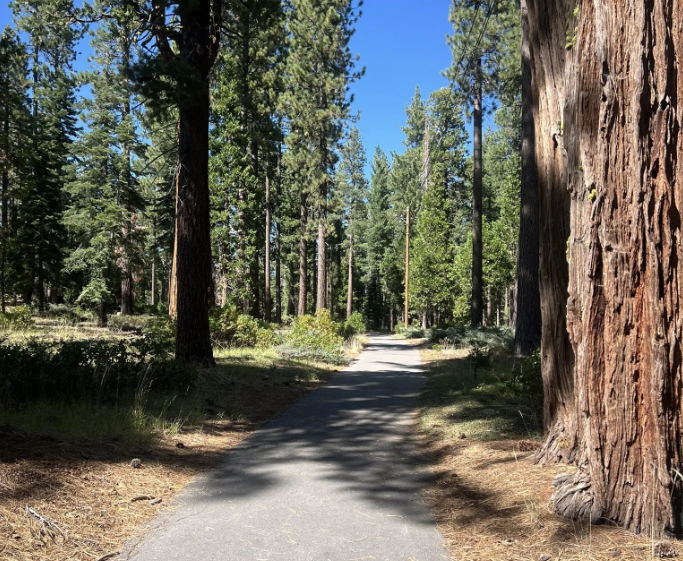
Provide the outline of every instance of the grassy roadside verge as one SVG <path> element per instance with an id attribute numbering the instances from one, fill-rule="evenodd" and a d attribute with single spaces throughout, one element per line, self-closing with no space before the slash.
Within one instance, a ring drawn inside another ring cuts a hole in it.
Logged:
<path id="1" fill-rule="evenodd" d="M 419 429 L 426 441 L 434 480 L 429 495 L 434 514 L 453 559 L 460 561 L 538 561 L 603 561 L 616 559 L 634 561 L 660 558 L 658 544 L 609 525 L 590 526 L 559 517 L 549 510 L 552 480 L 556 475 L 571 470 L 566 466 L 539 466 L 534 464 L 533 455 L 538 446 L 542 425 L 538 399 L 520 384 L 520 363 L 504 351 L 493 353 L 488 364 L 474 375 L 472 348 L 455 345 L 446 349 L 424 343 L 420 351 L 428 378 L 421 394 Z M 678 543 L 664 543 L 661 552 L 683 550 Z"/>
<path id="2" fill-rule="evenodd" d="M 186 395 L 137 394 L 130 402 L 94 406 L 88 402 L 33 403 L 12 410 L 0 409 L 0 560 L 94 560 L 119 551 L 120 546 L 170 502 L 174 495 L 199 473 L 213 465 L 230 448 L 306 394 L 328 381 L 341 366 L 283 358 L 273 349 L 226 349 L 216 351 L 217 368 L 200 371 L 196 388 Z M 345 350 L 350 358 L 361 351 L 357 341 Z M 131 460 L 139 460 L 139 467 L 132 467 Z"/>

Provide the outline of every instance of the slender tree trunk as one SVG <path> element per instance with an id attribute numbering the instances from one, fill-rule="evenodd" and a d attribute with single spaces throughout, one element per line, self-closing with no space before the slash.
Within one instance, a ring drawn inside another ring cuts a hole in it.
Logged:
<path id="1" fill-rule="evenodd" d="M 6 313 L 6 290 L 7 246 L 9 238 L 9 226 L 8 222 L 9 218 L 8 206 L 9 198 L 9 172 L 8 168 L 9 164 L 8 160 L 9 142 L 9 111 L 6 111 L 3 128 L 4 143 L 3 150 L 3 154 L 4 160 L 2 172 L 2 183 L 0 196 L 1 212 L 0 219 L 2 223 L 0 231 L 0 309 L 1 313 Z"/>
<path id="2" fill-rule="evenodd" d="M 297 296 L 296 293 L 296 289 L 297 289 L 295 281 L 296 275 L 296 271 L 295 264 L 291 262 L 289 269 L 289 285 L 287 305 L 287 309 L 286 311 L 289 318 L 291 318 L 295 315 L 297 310 L 296 301 Z"/>
<path id="3" fill-rule="evenodd" d="M 533 112 L 533 98 L 530 53 L 527 0 L 521 0 L 522 54 L 522 147 L 521 151 L 522 169 L 522 176 L 520 210 L 520 224 L 518 242 L 517 281 L 517 309 L 525 311 L 516 317 L 514 350 L 518 356 L 527 356 L 539 345 L 541 337 L 541 316 L 539 282 L 539 196 L 538 173 L 535 150 L 535 132 Z"/>
<path id="4" fill-rule="evenodd" d="M 421 315 L 421 328 L 424 330 L 426 330 L 428 326 L 427 325 L 427 312 L 425 311 L 423 311 Z"/>
<path id="5" fill-rule="evenodd" d="M 323 310 L 326 306 L 326 240 L 327 190 L 327 184 L 321 190 L 321 203 L 319 208 L 318 227 L 318 242 L 317 247 L 318 251 L 317 260 L 317 285 L 316 310 Z"/>
<path id="6" fill-rule="evenodd" d="M 173 252 L 170 272 L 168 282 L 168 308 L 169 316 L 174 322 L 177 318 L 177 267 L 178 239 L 177 218 L 180 208 L 180 203 L 178 187 L 180 178 L 179 174 L 181 167 L 180 159 L 176 162 L 175 185 L 175 218 L 173 228 Z M 180 120 L 178 120 L 177 131 L 177 142 L 180 143 Z"/>
<path id="7" fill-rule="evenodd" d="M 307 266 L 308 256 L 306 235 L 308 214 L 306 195 L 302 192 L 300 196 L 300 232 L 299 255 L 299 287 L 298 310 L 298 316 L 302 316 L 306 314 L 307 308 Z"/>
<path id="8" fill-rule="evenodd" d="M 410 208 L 408 205 L 406 213 L 406 228 L 405 251 L 405 281 L 404 324 L 406 328 L 408 328 L 409 322 L 409 299 L 410 261 Z"/>
<path id="9" fill-rule="evenodd" d="M 255 318 L 261 318 L 260 307 L 260 264 L 258 250 L 254 256 L 252 263 L 249 269 L 251 289 L 250 310 L 250 315 Z"/>
<path id="10" fill-rule="evenodd" d="M 267 162 L 265 168 L 265 199 L 266 215 L 265 238 L 264 274 L 265 283 L 264 306 L 264 318 L 266 322 L 271 322 L 271 270 L 270 257 L 271 249 L 270 245 L 271 225 L 270 179 Z"/>
<path id="11" fill-rule="evenodd" d="M 130 267 L 125 267 L 122 279 L 121 280 L 121 313 L 124 315 L 130 315 L 134 313 L 133 304 L 133 276 Z"/>
<path id="12" fill-rule="evenodd" d="M 278 210 L 278 217 L 276 221 L 275 248 L 276 263 L 275 266 L 275 321 L 278 325 L 282 323 L 282 297 L 281 274 L 281 213 L 282 181 L 282 153 L 281 142 L 278 146 L 276 178 L 277 180 L 276 186 L 277 194 L 277 199 L 276 203 Z"/>
<path id="13" fill-rule="evenodd" d="M 151 274 L 151 306 L 154 307 L 156 306 L 156 280 L 157 282 L 156 275 L 156 251 L 154 248 L 152 257 Z"/>
<path id="14" fill-rule="evenodd" d="M 390 330 L 393 334 L 395 327 L 395 321 L 394 308 L 393 303 L 390 307 L 389 312 L 389 320 Z"/>
<path id="15" fill-rule="evenodd" d="M 346 318 L 349 319 L 353 312 L 353 269 L 354 249 L 353 242 L 354 244 L 353 233 L 351 233 L 349 237 L 348 267 L 348 286 L 347 295 Z"/>
<path id="16" fill-rule="evenodd" d="M 491 289 L 488 285 L 486 293 L 486 312 L 485 325 L 489 327 L 492 323 L 492 306 Z"/>
<path id="17" fill-rule="evenodd" d="M 474 135 L 473 158 L 473 187 L 472 244 L 473 249 L 472 262 L 472 288 L 471 321 L 473 327 L 481 326 L 483 318 L 483 253 L 482 230 L 482 105 L 481 60 L 480 57 L 477 61 L 476 83 L 474 89 L 474 108 L 473 115 Z"/>
<path id="18" fill-rule="evenodd" d="M 579 426 L 575 405 L 573 375 L 574 355 L 567 331 L 566 318 L 567 289 L 568 283 L 567 242 L 570 232 L 569 209 L 570 198 L 567 188 L 567 171 L 563 132 L 566 77 L 574 73 L 572 65 L 567 68 L 567 57 L 573 57 L 573 52 L 565 48 L 566 30 L 570 24 L 567 19 L 574 9 L 566 0 L 528 0 L 530 58 L 532 67 L 533 111 L 536 134 L 536 158 L 538 169 L 540 204 L 540 263 L 539 283 L 543 331 L 541 345 L 542 373 L 544 392 L 544 420 L 545 438 L 537 457 L 540 462 L 571 462 L 576 455 Z M 515 314 L 525 313 L 523 309 L 516 309 Z"/>
<path id="19" fill-rule="evenodd" d="M 98 309 L 98 327 L 106 327 L 108 322 L 106 304 L 105 302 L 100 302 Z"/>

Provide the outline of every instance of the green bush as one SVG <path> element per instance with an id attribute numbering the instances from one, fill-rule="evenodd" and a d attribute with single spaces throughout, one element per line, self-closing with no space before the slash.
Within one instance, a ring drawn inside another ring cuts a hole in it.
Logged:
<path id="1" fill-rule="evenodd" d="M 38 401 L 45 401 L 89 399 L 97 403 L 116 403 L 123 398 L 129 398 L 142 389 L 158 388 L 162 392 L 184 392 L 193 387 L 196 376 L 195 369 L 171 360 L 159 359 L 146 354 L 144 345 L 139 346 L 123 341 L 91 340 L 83 341 L 48 342 L 32 340 L 25 343 L 0 343 L 0 403 L 6 406 Z"/>
<path id="2" fill-rule="evenodd" d="M 398 335 L 402 334 L 405 329 L 404 324 L 399 322 L 398 324 L 397 322 L 394 328 L 394 333 Z"/>
<path id="3" fill-rule="evenodd" d="M 28 329 L 34 326 L 34 320 L 32 319 L 30 307 L 26 306 L 15 306 L 12 310 L 8 310 L 4 313 L 0 313 L 0 330 L 6 331 L 15 330 L 23 330 Z"/>
<path id="4" fill-rule="evenodd" d="M 507 389 L 515 396 L 528 398 L 540 407 L 543 402 L 543 387 L 541 369 L 541 359 L 540 352 L 538 349 L 530 356 L 516 362 L 509 375 L 503 381 Z"/>
<path id="5" fill-rule="evenodd" d="M 274 331 L 274 326 L 245 314 L 239 314 L 236 307 L 231 303 L 221 308 L 215 308 L 210 317 L 210 328 L 214 341 L 221 342 L 236 347 L 259 347 L 263 348 L 273 346 L 276 342 L 277 338 Z"/>
<path id="6" fill-rule="evenodd" d="M 350 338 L 357 334 L 365 333 L 366 329 L 362 314 L 358 312 L 354 312 L 347 321 L 343 324 L 342 331 L 342 335 L 345 340 Z"/>
<path id="7" fill-rule="evenodd" d="M 327 309 L 317 311 L 316 316 L 308 315 L 300 316 L 293 321 L 291 329 L 285 339 L 284 352 L 288 349 L 296 349 L 297 356 L 316 357 L 325 357 L 325 361 L 332 362 L 343 359 L 343 337 L 339 335 L 340 327 L 332 319 Z"/>

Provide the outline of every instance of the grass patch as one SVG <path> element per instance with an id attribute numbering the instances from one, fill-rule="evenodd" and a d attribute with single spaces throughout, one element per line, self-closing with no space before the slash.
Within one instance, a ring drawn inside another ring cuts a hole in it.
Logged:
<path id="1" fill-rule="evenodd" d="M 496 561 L 518 560 L 606 561 L 610 560 L 637 561 L 653 558 L 654 544 L 648 539 L 635 537 L 626 531 L 608 525 L 594 526 L 575 522 L 555 515 L 548 507 L 552 491 L 551 482 L 556 475 L 574 469 L 564 465 L 539 466 L 534 464 L 533 455 L 538 446 L 542 428 L 541 405 L 540 360 L 535 357 L 522 361 L 509 355 L 505 332 L 499 336 L 492 330 L 465 330 L 457 336 L 440 337 L 424 343 L 421 352 L 428 379 L 422 390 L 419 429 L 424 437 L 434 479 L 428 495 L 436 519 L 452 557 L 459 560 Z"/>

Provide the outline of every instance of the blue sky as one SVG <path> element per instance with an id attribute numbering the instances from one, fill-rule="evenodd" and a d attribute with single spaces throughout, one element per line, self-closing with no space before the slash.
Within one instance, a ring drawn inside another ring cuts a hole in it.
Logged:
<path id="1" fill-rule="evenodd" d="M 361 118 L 357 125 L 360 130 L 369 160 L 378 144 L 388 154 L 392 151 L 403 152 L 401 128 L 405 121 L 405 106 L 412 98 L 416 85 L 420 86 L 423 97 L 428 97 L 429 93 L 448 84 L 440 73 L 451 64 L 451 54 L 445 38 L 452 28 L 448 21 L 449 0 L 366 0 L 362 17 L 358 23 L 351 44 L 353 52 L 360 55 L 360 64 L 367 67 L 366 75 L 351 87 L 355 96 L 354 111 L 360 111 Z M 12 15 L 7 3 L 0 4 L 0 23 L 1 29 L 11 23 Z M 76 66 L 80 69 L 87 66 L 84 55 Z"/>

